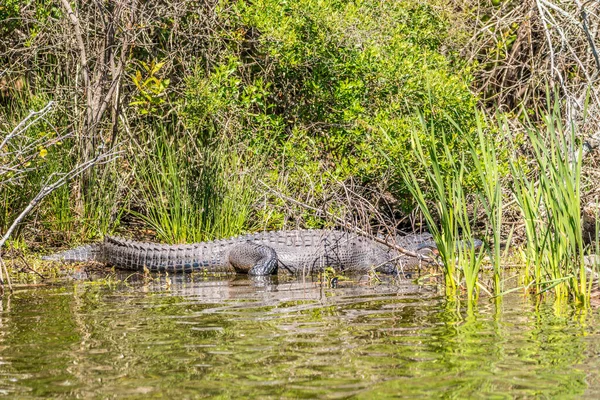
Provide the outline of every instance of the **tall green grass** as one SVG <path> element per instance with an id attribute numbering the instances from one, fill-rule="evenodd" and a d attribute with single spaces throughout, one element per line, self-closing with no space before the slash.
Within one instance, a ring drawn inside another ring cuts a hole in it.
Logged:
<path id="1" fill-rule="evenodd" d="M 595 208 L 593 216 L 595 222 L 594 231 L 594 236 L 588 250 L 590 254 L 588 267 L 592 274 L 596 278 L 595 282 L 590 282 L 590 290 L 596 290 L 600 289 L 598 285 L 600 281 L 599 275 L 600 277 L 600 208 Z M 600 204 L 598 197 L 595 197 L 595 204 Z M 595 287 L 591 287 L 594 283 Z"/>
<path id="2" fill-rule="evenodd" d="M 529 174 L 518 160 L 511 160 L 511 169 L 514 181 L 513 193 L 523 216 L 527 240 L 526 256 L 527 264 L 533 278 L 532 283 L 540 294 L 552 289 L 558 298 L 566 298 L 570 295 L 580 304 L 589 304 L 589 288 L 587 276 L 584 266 L 584 249 L 581 220 L 581 145 L 577 140 L 573 127 L 566 127 L 561 123 L 559 106 L 556 102 L 544 119 L 545 131 L 532 127 L 526 130 L 532 154 L 532 168 L 535 173 Z"/>
<path id="3" fill-rule="evenodd" d="M 436 243 L 443 268 L 447 295 L 456 295 L 464 277 L 469 305 L 476 299 L 478 277 L 484 253 L 475 249 L 472 225 L 473 223 L 471 201 L 464 189 L 466 166 L 464 155 L 454 154 L 447 142 L 443 132 L 436 132 L 422 120 L 423 128 L 428 134 L 413 133 L 411 137 L 411 142 L 415 157 L 422 165 L 426 166 L 424 181 L 421 181 L 411 168 L 401 163 L 401 171 L 409 190 L 418 204 Z M 443 169 L 438 154 L 438 150 L 444 154 L 448 166 Z M 439 133 L 442 141 L 438 144 L 435 139 Z M 474 209 L 478 208 L 478 201 L 474 201 Z"/>
<path id="4" fill-rule="evenodd" d="M 68 238 L 75 231 L 78 219 L 72 206 L 72 199 L 73 199 L 71 187 L 66 184 L 58 189 L 47 198 L 41 209 L 44 216 L 44 224 L 51 230 L 60 232 Z"/>
<path id="5" fill-rule="evenodd" d="M 138 204 L 141 208 L 133 213 L 156 232 L 157 237 L 162 241 L 170 243 L 196 242 L 235 235 L 245 230 L 250 223 L 249 218 L 258 193 L 255 186 L 255 170 L 249 170 L 245 163 L 244 146 L 221 142 L 206 146 L 200 145 L 190 135 L 175 141 L 172 133 L 165 127 L 155 130 L 151 148 L 145 156 L 136 161 L 134 176 L 139 193 Z"/>
<path id="6" fill-rule="evenodd" d="M 485 240 L 492 243 L 490 255 L 494 274 L 494 288 L 496 295 L 502 294 L 501 237 L 503 218 L 503 195 L 501 161 L 498 157 L 494 141 L 485 131 L 486 122 L 484 116 L 480 113 L 476 113 L 477 133 L 475 140 L 469 139 L 470 149 L 470 157 L 472 161 L 472 168 L 478 181 L 476 195 L 485 214 L 486 234 Z"/>
<path id="7" fill-rule="evenodd" d="M 473 251 L 473 228 L 477 222 L 485 222 L 486 240 L 491 245 L 489 253 L 494 270 L 494 288 L 497 296 L 502 294 L 502 270 L 501 231 L 503 220 L 503 166 L 507 164 L 512 180 L 510 190 L 522 215 L 526 238 L 526 268 L 524 274 L 539 295 L 552 291 L 558 299 L 572 298 L 581 305 L 588 305 L 592 286 L 584 262 L 585 250 L 581 220 L 581 198 L 582 150 L 573 126 L 566 127 L 561 123 L 559 102 L 550 105 L 542 127 L 525 120 L 528 155 L 523 156 L 514 144 L 512 155 L 502 159 L 498 156 L 496 144 L 486 130 L 491 128 L 499 137 L 510 138 L 514 136 L 505 120 L 500 119 L 495 125 L 478 115 L 476 135 L 468 135 L 469 149 L 465 154 L 453 153 L 443 132 L 437 132 L 423 124 L 429 134 L 413 134 L 411 143 L 416 157 L 422 166 L 426 166 L 423 180 L 405 164 L 401 165 L 402 176 L 421 211 L 436 242 L 443 267 L 447 293 L 455 294 L 463 279 L 469 301 L 476 300 L 479 273 L 483 252 Z M 468 177 L 473 191 L 466 194 L 466 177 Z M 588 250 L 600 250 L 597 240 Z M 477 216 L 480 211 L 483 217 L 478 221 Z M 462 241 L 468 245 L 455 246 Z M 444 165 L 440 162 L 441 156 L 445 161 Z"/>
<path id="8" fill-rule="evenodd" d="M 128 203 L 131 194 L 125 187 L 130 178 L 128 173 L 122 166 L 123 160 L 117 160 L 105 165 L 98 166 L 90 172 L 88 184 L 91 186 L 91 190 L 83 192 L 83 205 L 84 223 L 82 227 L 82 234 L 88 238 L 97 238 L 112 233 L 119 228 L 124 211 Z"/>

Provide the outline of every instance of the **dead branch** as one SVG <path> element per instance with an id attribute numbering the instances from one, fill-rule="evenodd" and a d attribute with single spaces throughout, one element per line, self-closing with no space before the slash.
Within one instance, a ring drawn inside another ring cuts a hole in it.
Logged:
<path id="1" fill-rule="evenodd" d="M 272 188 L 260 179 L 259 181 L 267 190 L 283 200 L 294 204 L 314 212 L 320 216 L 325 216 L 334 220 L 343 227 L 361 236 L 366 237 L 376 242 L 384 245 L 401 253 L 418 259 L 427 262 L 433 262 L 434 260 L 430 257 L 406 249 L 396 244 L 370 234 L 365 230 L 342 219 L 330 213 L 323 209 L 316 208 L 285 195 L 285 194 L 279 192 Z"/>
<path id="2" fill-rule="evenodd" d="M 103 153 L 98 155 L 93 159 L 78 165 L 70 171 L 63 174 L 53 182 L 43 186 L 35 197 L 30 202 L 26 207 L 13 222 L 4 235 L 0 240 L 0 247 L 1 249 L 14 230 L 35 207 L 47 196 L 70 180 L 86 171 L 96 165 L 109 162 L 115 159 L 118 153 Z M 51 180 L 52 176 L 48 178 Z"/>
<path id="3" fill-rule="evenodd" d="M 46 197 L 72 179 L 82 174 L 94 166 L 107 163 L 113 160 L 118 156 L 118 152 L 101 152 L 93 158 L 77 165 L 69 171 L 64 173 L 54 173 L 47 177 L 46 182 L 33 198 L 14 220 L 0 239 L 0 285 L 2 292 L 5 280 L 2 276 L 6 276 L 6 282 L 11 286 L 9 273 L 3 260 L 1 250 L 14 231 L 25 219 Z M 16 150 L 12 152 L 0 152 L 2 162 L 6 165 L 0 166 L 0 172 L 9 171 L 15 174 L 21 174 L 27 171 L 21 160 L 28 160 L 36 156 L 37 148 L 36 146 L 39 141 L 34 140 L 32 144 L 26 144 L 22 146 L 16 146 Z M 51 101 L 39 111 L 32 111 L 2 140 L 2 149 L 12 141 L 21 141 L 25 142 L 29 140 L 25 134 L 29 128 L 46 115 L 55 103 Z M 53 139 L 42 142 L 47 146 Z M 7 181 L 1 183 L 6 184 Z"/>
<path id="4" fill-rule="evenodd" d="M 38 111 L 30 111 L 29 115 L 22 120 L 4 139 L 0 145 L 0 151 L 3 151 L 4 147 L 7 145 L 10 140 L 19 135 L 37 122 L 41 118 L 49 112 L 54 104 L 51 100 L 45 107 Z"/>

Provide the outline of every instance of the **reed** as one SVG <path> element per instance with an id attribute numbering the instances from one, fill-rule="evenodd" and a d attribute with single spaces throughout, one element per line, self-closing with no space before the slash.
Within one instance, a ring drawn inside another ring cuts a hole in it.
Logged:
<path id="1" fill-rule="evenodd" d="M 156 134 L 152 139 L 153 145 L 146 155 L 135 164 L 135 182 L 140 194 L 138 201 L 139 211 L 132 212 L 154 230 L 159 240 L 169 243 L 183 243 L 196 242 L 235 235 L 247 228 L 250 213 L 258 192 L 254 186 L 254 175 L 242 166 L 242 150 L 227 143 L 218 143 L 208 146 L 201 146 L 189 136 L 172 141 L 173 133 L 163 127 L 155 130 Z"/>
<path id="2" fill-rule="evenodd" d="M 486 231 L 489 235 L 485 239 L 486 243 L 492 242 L 490 254 L 494 276 L 494 289 L 497 296 L 502 292 L 502 272 L 501 261 L 502 257 L 501 246 L 501 233 L 503 218 L 503 194 L 501 164 L 498 158 L 494 141 L 485 131 L 486 122 L 482 113 L 476 113 L 477 133 L 475 140 L 469 139 L 470 154 L 475 177 L 478 181 L 477 197 L 485 214 Z"/>
<path id="3" fill-rule="evenodd" d="M 573 127 L 564 127 L 561 121 L 558 102 L 554 103 L 546 117 L 544 123 L 545 131 L 530 127 L 526 131 L 531 148 L 534 174 L 528 174 L 522 164 L 516 159 L 511 159 L 511 170 L 514 178 L 513 193 L 524 219 L 527 242 L 526 253 L 527 265 L 532 273 L 534 286 L 539 294 L 553 290 L 559 300 L 571 296 L 580 304 L 589 304 L 589 286 L 584 264 L 584 250 L 581 221 L 581 146 L 578 142 Z"/>
<path id="4" fill-rule="evenodd" d="M 472 212 L 469 199 L 463 185 L 466 169 L 464 157 L 453 153 L 445 138 L 444 132 L 441 132 L 441 142 L 437 143 L 448 166 L 443 169 L 436 145 L 436 132 L 422 120 L 423 134 L 412 133 L 411 142 L 415 157 L 420 164 L 426 167 L 424 173 L 424 182 L 418 178 L 413 170 L 405 164 L 400 165 L 402 174 L 408 188 L 418 205 L 436 242 L 443 270 L 447 295 L 455 296 L 464 276 L 469 307 L 477 296 L 477 283 L 483 252 L 476 249 L 472 226 Z M 428 188 L 428 194 L 424 191 Z"/>
<path id="5" fill-rule="evenodd" d="M 140 218 L 154 230 L 159 239 L 168 243 L 181 243 L 192 240 L 200 236 L 204 228 L 202 208 L 193 202 L 193 195 L 187 181 L 187 173 L 186 166 L 181 163 L 181 158 L 176 149 L 162 142 L 157 142 L 154 147 L 135 167 L 135 175 L 136 187 L 140 192 L 138 206 L 142 208 L 143 212 L 131 211 Z"/>
<path id="6" fill-rule="evenodd" d="M 222 142 L 215 146 L 207 146 L 202 151 L 202 163 L 198 179 L 199 185 L 195 190 L 197 201 L 202 204 L 206 219 L 208 238 L 211 239 L 227 237 L 239 234 L 246 230 L 252 230 L 253 224 L 250 218 L 255 203 L 261 191 L 257 187 L 257 176 L 262 169 L 262 161 L 259 156 L 247 151 L 246 146 L 242 143 L 234 144 Z"/>
<path id="7" fill-rule="evenodd" d="M 100 166 L 90 172 L 89 184 L 92 186 L 92 190 L 83 191 L 83 207 L 84 223 L 81 228 L 83 236 L 91 239 L 104 236 L 113 233 L 120 225 L 123 214 L 131 193 L 123 189 L 128 181 L 128 174 L 119 167 L 119 163 L 112 163 Z"/>

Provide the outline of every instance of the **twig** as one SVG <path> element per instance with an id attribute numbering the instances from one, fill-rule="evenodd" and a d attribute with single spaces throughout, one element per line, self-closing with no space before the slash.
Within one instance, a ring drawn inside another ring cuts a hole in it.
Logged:
<path id="1" fill-rule="evenodd" d="M 29 115 L 18 124 L 4 139 L 0 145 L 0 152 L 4 147 L 12 138 L 16 136 L 20 133 L 26 130 L 35 123 L 47 113 L 49 112 L 55 101 L 49 101 L 47 105 L 39 111 L 30 111 Z M 29 120 L 34 117 L 36 117 L 34 120 L 28 123 Z"/>
<path id="2" fill-rule="evenodd" d="M 77 16 L 73 10 L 68 0 L 61 0 L 61 2 L 66 11 L 75 31 L 75 37 L 77 41 L 78 45 L 78 49 L 80 54 L 80 64 L 82 68 L 83 77 L 85 86 L 87 93 L 88 99 L 91 98 L 90 85 L 89 73 L 89 69 L 87 55 L 85 45 L 79 20 Z"/>
<path id="3" fill-rule="evenodd" d="M 586 11 L 584 7 L 585 4 L 581 6 L 581 11 L 582 27 L 586 36 L 588 42 L 596 65 L 596 71 L 594 75 L 597 75 L 600 71 L 600 59 L 598 55 L 594 41 L 589 31 L 588 26 L 588 19 Z"/>
<path id="4" fill-rule="evenodd" d="M 22 273 L 25 270 L 29 271 L 35 274 L 40 278 L 43 280 L 46 280 L 47 278 L 39 272 L 35 270 L 35 269 L 31 267 L 25 258 L 22 254 L 18 254 L 19 257 L 25 266 L 20 269 Z"/>
<path id="5" fill-rule="evenodd" d="M 434 259 L 419 253 L 408 250 L 394 243 L 389 242 L 376 236 L 370 234 L 364 230 L 347 222 L 336 216 L 324 210 L 321 210 L 292 198 L 281 193 L 268 186 L 268 185 L 261 180 L 258 181 L 271 192 L 281 198 L 297 205 L 315 212 L 318 214 L 324 214 L 329 217 L 334 219 L 334 220 L 345 228 L 352 231 L 361 236 L 366 237 L 376 242 L 398 251 L 403 254 L 428 262 L 433 262 Z"/>
<path id="6" fill-rule="evenodd" d="M 0 273 L 4 273 L 6 277 L 6 281 L 11 292 L 13 291 L 12 284 L 8 270 L 0 254 L 0 266 L 2 270 Z M 2 278 L 2 295 L 4 292 L 4 282 Z"/>
<path id="7" fill-rule="evenodd" d="M 0 248 L 2 248 L 14 230 L 23 220 L 44 198 L 63 185 L 72 178 L 79 175 L 100 162 L 104 163 L 112 161 L 116 157 L 118 153 L 104 153 L 95 157 L 95 158 L 77 166 L 72 170 L 61 177 L 52 184 L 43 186 L 36 196 L 30 202 L 27 206 L 13 222 L 4 235 L 0 240 Z"/>

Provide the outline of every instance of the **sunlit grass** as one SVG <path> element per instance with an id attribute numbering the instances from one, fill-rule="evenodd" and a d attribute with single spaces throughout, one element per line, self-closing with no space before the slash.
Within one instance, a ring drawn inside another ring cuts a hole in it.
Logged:
<path id="1" fill-rule="evenodd" d="M 156 129 L 152 147 L 146 156 L 135 165 L 135 178 L 141 195 L 137 202 L 142 209 L 132 212 L 154 230 L 159 240 L 169 243 L 183 243 L 196 242 L 235 235 L 243 231 L 247 224 L 257 193 L 255 186 L 254 174 L 243 167 L 241 153 L 243 149 L 224 143 L 209 147 L 197 147 L 196 159 L 191 159 L 183 149 L 186 144 L 188 153 L 194 143 L 187 142 L 190 138 L 177 142 L 170 140 L 169 132 Z"/>
<path id="2" fill-rule="evenodd" d="M 472 225 L 472 205 L 476 210 L 478 201 L 471 202 L 464 188 L 463 183 L 466 171 L 464 156 L 453 153 L 445 138 L 444 133 L 436 132 L 423 121 L 423 125 L 426 135 L 412 134 L 411 143 L 415 156 L 421 165 L 426 166 L 424 173 L 425 177 L 424 182 L 419 180 L 413 170 L 405 165 L 400 165 L 405 182 L 419 207 L 435 240 L 443 269 L 447 295 L 455 295 L 464 277 L 469 304 L 476 299 L 478 277 L 483 257 L 483 252 L 475 249 Z M 444 169 L 441 164 L 434 138 L 436 134 L 440 134 L 442 139 L 439 144 L 449 166 Z"/>
<path id="3" fill-rule="evenodd" d="M 490 253 L 494 276 L 494 289 L 496 294 L 500 294 L 502 290 L 501 241 L 501 233 L 503 218 L 503 195 L 502 178 L 500 161 L 498 158 L 494 141 L 485 132 L 483 115 L 477 112 L 477 137 L 475 142 L 470 140 L 470 155 L 473 162 L 472 166 L 478 179 L 478 190 L 477 195 L 480 200 L 480 204 L 485 214 L 486 231 L 491 233 L 489 239 L 491 239 L 491 251 Z"/>
<path id="4" fill-rule="evenodd" d="M 537 293 L 542 293 L 552 290 L 558 298 L 566 298 L 570 295 L 580 304 L 587 304 L 589 300 L 589 288 L 587 275 L 584 265 L 584 249 L 581 220 L 581 146 L 577 141 L 572 127 L 563 127 L 557 103 L 545 118 L 545 131 L 533 128 L 526 129 L 533 157 L 532 174 L 527 173 L 518 159 L 511 159 L 511 169 L 513 176 L 513 193 L 523 216 L 527 240 L 526 259 Z"/>
<path id="5" fill-rule="evenodd" d="M 415 172 L 403 164 L 401 169 L 405 181 L 420 209 L 437 244 L 448 294 L 456 293 L 463 282 L 469 300 L 475 300 L 483 251 L 472 251 L 475 247 L 473 228 L 476 222 L 484 223 L 494 276 L 493 284 L 496 295 L 503 294 L 501 235 L 503 220 L 503 194 L 508 188 L 503 187 L 502 165 L 508 165 L 512 181 L 511 192 L 521 213 L 526 239 L 524 253 L 527 267 L 523 273 L 525 284 L 539 294 L 551 292 L 559 299 L 573 298 L 578 304 L 587 305 L 592 284 L 588 276 L 591 270 L 584 265 L 586 252 L 581 221 L 581 146 L 572 127 L 566 127 L 561 123 L 559 106 L 556 102 L 544 119 L 543 129 L 529 121 L 524 121 L 530 164 L 524 162 L 526 158 L 514 147 L 512 155 L 500 160 L 493 138 L 485 131 L 491 126 L 499 137 L 512 138 L 514 134 L 501 119 L 493 126 L 479 115 L 474 139 L 469 139 L 470 147 L 466 153 L 453 153 L 445 138 L 444 132 L 436 132 L 428 126 L 426 135 L 413 134 L 411 140 L 412 149 L 421 166 L 425 166 L 424 179 L 419 180 Z M 470 193 L 466 192 L 466 176 L 475 181 Z M 590 248 L 591 253 L 600 246 L 597 241 Z M 445 165 L 439 161 L 443 157 Z M 467 243 L 460 246 L 455 243 Z"/>

